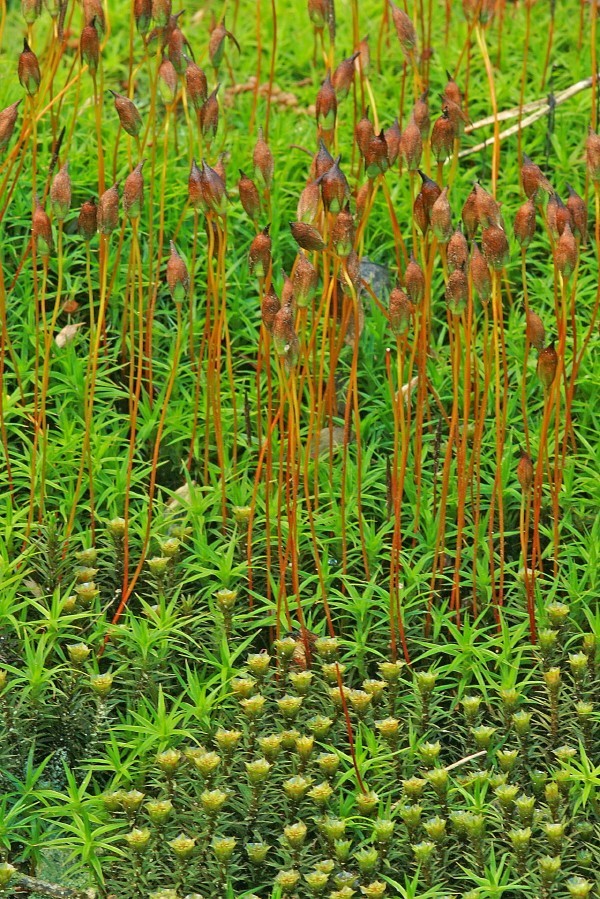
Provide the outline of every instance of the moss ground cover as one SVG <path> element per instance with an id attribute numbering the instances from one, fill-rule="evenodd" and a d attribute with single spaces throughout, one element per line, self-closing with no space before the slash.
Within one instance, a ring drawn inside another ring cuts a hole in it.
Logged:
<path id="1" fill-rule="evenodd" d="M 486 0 L 398 6 L 372 0 L 188 4 L 181 12 L 165 0 L 23 2 L 0 9 L 0 580 L 0 890 L 7 895 L 176 899 L 203 897 L 587 897 L 598 893 L 600 756 L 598 750 L 598 505 L 598 343 L 600 216 L 597 3 Z"/>

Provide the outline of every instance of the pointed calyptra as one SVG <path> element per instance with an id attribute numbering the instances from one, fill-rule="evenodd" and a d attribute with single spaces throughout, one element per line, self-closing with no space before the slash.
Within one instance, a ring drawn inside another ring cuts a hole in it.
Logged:
<path id="1" fill-rule="evenodd" d="M 315 179 L 320 179 L 325 172 L 333 166 L 334 160 L 332 156 L 329 152 L 322 139 L 319 142 L 319 149 L 313 160 L 314 170 Z"/>
<path id="2" fill-rule="evenodd" d="M 537 374 L 545 389 L 548 389 L 552 384 L 555 378 L 558 365 L 558 355 L 554 347 L 553 340 L 548 346 L 539 351 L 537 369 Z"/>
<path id="3" fill-rule="evenodd" d="M 78 232 L 85 240 L 89 242 L 95 234 L 97 230 L 97 206 L 94 199 L 87 200 L 82 204 L 78 218 L 77 226 Z"/>
<path id="4" fill-rule="evenodd" d="M 142 118 L 135 104 L 129 98 L 118 93 L 111 89 L 110 92 L 113 96 L 114 100 L 114 105 L 119 117 L 120 123 L 125 132 L 133 137 L 137 137 L 142 127 Z"/>
<path id="5" fill-rule="evenodd" d="M 344 100 L 348 94 L 353 82 L 355 71 L 355 61 L 360 54 L 360 51 L 356 51 L 353 55 L 341 61 L 333 74 L 332 83 L 339 101 Z"/>
<path id="6" fill-rule="evenodd" d="M 187 66 L 185 72 L 186 91 L 195 110 L 200 110 L 207 98 L 208 93 L 206 76 L 204 72 L 193 60 L 186 56 L 184 56 Z"/>
<path id="7" fill-rule="evenodd" d="M 143 203 L 143 194 L 144 184 L 142 171 L 145 160 L 142 160 L 127 177 L 124 184 L 123 195 L 123 204 L 125 212 L 131 220 L 140 216 Z"/>
<path id="8" fill-rule="evenodd" d="M 89 71 L 93 77 L 96 73 L 98 68 L 100 48 L 100 41 L 95 19 L 93 19 L 90 24 L 86 25 L 81 32 L 80 41 L 80 51 L 82 62 L 88 66 Z"/>
<path id="9" fill-rule="evenodd" d="M 170 293 L 174 302 L 181 303 L 189 293 L 190 283 L 190 276 L 186 264 L 179 254 L 173 241 L 170 241 L 170 255 L 166 269 L 166 278 Z"/>
<path id="10" fill-rule="evenodd" d="M 32 219 L 32 232 L 33 238 L 37 251 L 40 256 L 46 257 L 53 252 L 53 243 L 52 228 L 49 218 L 38 198 Z"/>
<path id="11" fill-rule="evenodd" d="M 391 9 L 393 20 L 397 35 L 399 41 L 403 52 L 408 59 L 411 59 L 417 44 L 417 35 L 415 27 L 409 16 L 399 7 L 390 0 L 389 4 Z"/>
<path id="12" fill-rule="evenodd" d="M 462 94 L 456 82 L 451 74 L 446 70 L 447 81 L 443 92 L 443 96 L 460 107 L 462 104 Z"/>
<path id="13" fill-rule="evenodd" d="M 51 208 L 54 216 L 58 221 L 64 221 L 70 209 L 72 192 L 71 187 L 71 180 L 68 171 L 68 162 L 65 163 L 56 175 L 53 180 L 50 191 Z"/>
<path id="14" fill-rule="evenodd" d="M 200 110 L 200 123 L 203 136 L 215 137 L 218 128 L 219 118 L 219 109 L 217 95 L 220 85 L 218 84 L 213 91 L 207 98 Z"/>
<path id="15" fill-rule="evenodd" d="M 250 271 L 261 277 L 267 275 L 271 266 L 271 239 L 269 233 L 270 225 L 267 225 L 253 240 L 250 246 L 249 253 L 249 265 Z"/>
<path id="16" fill-rule="evenodd" d="M 274 169 L 274 160 L 273 155 L 267 142 L 264 137 L 263 129 L 259 127 L 258 137 L 253 150 L 253 159 L 254 173 L 257 180 L 266 190 L 270 190 L 273 181 Z"/>
<path id="17" fill-rule="evenodd" d="M 0 151 L 4 150 L 10 141 L 14 130 L 18 115 L 18 110 L 21 100 L 19 100 L 4 109 L 0 113 Z"/>
<path id="18" fill-rule="evenodd" d="M 184 75 L 186 70 L 185 51 L 187 44 L 186 38 L 178 24 L 169 31 L 167 41 L 167 55 L 175 70 L 178 75 Z"/>
<path id="19" fill-rule="evenodd" d="M 260 212 L 261 205 L 259 192 L 253 180 L 246 175 L 244 171 L 240 169 L 240 178 L 238 182 L 238 190 L 240 201 L 245 212 L 254 221 L 257 219 Z"/>
<path id="20" fill-rule="evenodd" d="M 337 96 L 332 84 L 329 70 L 325 80 L 322 84 L 317 94 L 315 106 L 317 124 L 325 131 L 330 131 L 334 130 L 337 113 Z"/>
<path id="21" fill-rule="evenodd" d="M 318 280 L 318 273 L 312 264 L 303 253 L 299 253 L 293 276 L 293 288 L 298 308 L 306 307 L 313 297 L 315 292 Z"/>
<path id="22" fill-rule="evenodd" d="M 536 223 L 536 209 L 532 200 L 529 198 L 519 208 L 515 217 L 514 226 L 514 233 L 518 243 L 524 249 L 528 247 L 535 233 Z"/>
<path id="23" fill-rule="evenodd" d="M 118 226 L 119 220 L 119 204 L 118 183 L 116 183 L 103 193 L 99 200 L 97 215 L 97 222 L 98 230 L 101 234 L 108 235 L 114 231 Z"/>
<path id="24" fill-rule="evenodd" d="M 225 183 L 215 169 L 211 167 L 202 159 L 201 182 L 202 195 L 206 209 L 222 214 L 226 207 L 227 197 Z"/>
<path id="25" fill-rule="evenodd" d="M 415 305 L 419 304 L 423 298 L 425 290 L 425 278 L 421 268 L 412 255 L 404 274 L 404 283 L 407 294 Z"/>
<path id="26" fill-rule="evenodd" d="M 226 37 L 233 41 L 238 51 L 241 52 L 240 46 L 234 35 L 226 29 L 225 22 L 221 21 L 211 31 L 209 42 L 209 56 L 212 66 L 216 69 L 220 64 L 222 60 L 224 52 L 224 43 Z"/>
<path id="27" fill-rule="evenodd" d="M 588 211 L 585 202 L 582 198 L 573 188 L 570 184 L 566 184 L 569 195 L 567 202 L 567 207 L 571 213 L 573 233 L 581 238 L 582 243 L 585 245 L 587 241 L 588 223 Z"/>
<path id="28" fill-rule="evenodd" d="M 441 189 L 437 184 L 422 171 L 418 169 L 422 182 L 422 186 L 415 200 L 413 209 L 419 227 L 424 234 L 427 230 L 431 222 L 431 214 L 433 206 L 442 193 Z"/>
<path id="29" fill-rule="evenodd" d="M 407 164 L 409 171 L 414 171 L 418 170 L 421 160 L 423 149 L 423 144 L 421 132 L 415 121 L 412 118 L 402 133 L 400 144 L 401 153 Z"/>
<path id="30" fill-rule="evenodd" d="M 335 160 L 333 165 L 325 172 L 321 178 L 320 184 L 323 203 L 326 209 L 334 213 L 338 213 L 344 205 L 349 194 L 349 188 L 347 180 L 339 165 L 341 158 L 339 155 Z"/>
<path id="31" fill-rule="evenodd" d="M 34 95 L 38 90 L 41 79 L 41 73 L 37 57 L 30 47 L 26 39 L 24 39 L 24 48 L 19 57 L 18 64 L 18 77 L 22 86 L 29 95 Z"/>

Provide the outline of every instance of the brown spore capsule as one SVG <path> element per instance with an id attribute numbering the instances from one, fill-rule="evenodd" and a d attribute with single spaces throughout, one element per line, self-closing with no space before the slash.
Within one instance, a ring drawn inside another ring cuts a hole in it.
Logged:
<path id="1" fill-rule="evenodd" d="M 530 345 L 538 350 L 542 350 L 545 344 L 545 330 L 543 322 L 540 316 L 532 310 L 528 310 L 526 314 L 526 338 Z"/>
<path id="2" fill-rule="evenodd" d="M 355 71 L 355 61 L 360 54 L 360 51 L 357 51 L 349 57 L 341 61 L 335 70 L 333 76 L 332 81 L 338 100 L 344 100 L 348 94 L 353 82 Z"/>
<path id="3" fill-rule="evenodd" d="M 409 171 L 414 171 L 418 170 L 421 160 L 423 151 L 423 143 L 420 130 L 415 121 L 411 120 L 404 130 L 401 137 L 400 146 L 401 153 L 406 162 Z"/>
<path id="4" fill-rule="evenodd" d="M 131 220 L 140 216 L 143 204 L 143 193 L 144 189 L 143 168 L 145 160 L 142 160 L 132 171 L 126 178 L 123 189 L 123 203 L 124 211 Z"/>
<path id="5" fill-rule="evenodd" d="M 523 492 L 526 493 L 531 489 L 534 477 L 534 471 L 532 458 L 526 451 L 521 451 L 520 458 L 517 468 L 517 479 Z"/>
<path id="6" fill-rule="evenodd" d="M 118 227 L 119 221 L 119 201 L 118 184 L 116 183 L 103 193 L 99 200 L 97 215 L 97 222 L 98 230 L 101 234 L 108 235 L 112 233 Z"/>
<path id="7" fill-rule="evenodd" d="M 254 173 L 257 180 L 265 189 L 269 190 L 272 185 L 274 173 L 274 158 L 270 148 L 264 137 L 262 128 L 259 128 L 258 137 L 253 150 L 253 157 Z"/>
<path id="8" fill-rule="evenodd" d="M 269 272 L 271 264 L 271 248 L 272 242 L 269 233 L 270 225 L 267 225 L 263 231 L 256 235 L 250 246 L 249 253 L 249 263 L 250 271 L 256 273 L 259 277 L 263 277 Z"/>
<path id="9" fill-rule="evenodd" d="M 490 225 L 482 231 L 482 243 L 483 253 L 489 265 L 494 269 L 499 271 L 503 269 L 508 260 L 509 252 L 508 242 L 504 230 L 500 227 L 496 225 Z"/>
<path id="10" fill-rule="evenodd" d="M 18 110 L 21 100 L 19 100 L 4 109 L 0 113 L 0 151 L 4 150 L 10 141 L 13 134 L 18 115 Z"/>
<path id="11" fill-rule="evenodd" d="M 31 49 L 26 38 L 24 39 L 23 48 L 18 61 L 18 77 L 22 86 L 27 93 L 32 96 L 37 92 L 41 81 L 41 74 L 38 60 L 36 55 Z"/>
<path id="12" fill-rule="evenodd" d="M 171 296 L 174 302 L 179 303 L 183 301 L 188 294 L 190 286 L 190 276 L 186 264 L 178 252 L 173 241 L 170 241 L 170 256 L 166 268 L 166 279 Z"/>
<path id="13" fill-rule="evenodd" d="M 323 250 L 326 245 L 320 233 L 315 227 L 303 222 L 291 222 L 290 227 L 294 239 L 301 248 L 310 251 L 316 251 Z"/>
<path id="14" fill-rule="evenodd" d="M 86 241 L 90 241 L 97 231 L 97 206 L 94 199 L 92 198 L 83 202 L 80 210 L 77 225 L 78 232 Z"/>
<path id="15" fill-rule="evenodd" d="M 72 194 L 71 181 L 68 169 L 68 162 L 65 162 L 53 180 L 50 191 L 51 208 L 54 216 L 58 221 L 64 221 L 70 210 Z"/>
<path id="16" fill-rule="evenodd" d="M 421 268 L 412 255 L 404 273 L 404 283 L 407 294 L 415 305 L 421 302 L 423 298 L 425 290 L 425 277 Z"/>
<path id="17" fill-rule="evenodd" d="M 554 347 L 554 343 L 552 341 L 548 346 L 539 351 L 537 366 L 537 373 L 540 380 L 545 389 L 548 389 L 552 384 L 555 378 L 558 365 L 558 355 Z"/>
<path id="18" fill-rule="evenodd" d="M 245 212 L 252 220 L 256 220 L 260 212 L 261 204 L 259 192 L 253 180 L 246 175 L 244 171 L 240 169 L 240 178 L 238 182 L 238 190 L 240 201 Z"/>
<path id="19" fill-rule="evenodd" d="M 567 184 L 567 188 L 569 195 L 566 205 L 570 212 L 572 221 L 572 229 L 574 234 L 579 236 L 584 246 L 587 242 L 588 226 L 588 212 L 586 204 L 582 197 L 577 193 L 571 185 Z"/>
<path id="20" fill-rule="evenodd" d="M 515 217 L 514 226 L 514 232 L 516 240 L 523 249 L 527 248 L 531 242 L 535 233 L 536 223 L 536 209 L 532 199 L 528 199 L 519 208 Z"/>
<path id="21" fill-rule="evenodd" d="M 203 70 L 192 60 L 185 55 L 186 66 L 185 75 L 186 90 L 192 105 L 196 111 L 200 110 L 207 99 L 208 93 L 207 79 Z"/>
<path id="22" fill-rule="evenodd" d="M 388 307 L 388 317 L 391 330 L 395 336 L 399 336 L 405 332 L 409 326 L 412 317 L 414 313 L 414 307 L 406 293 L 399 287 L 395 287 L 390 293 Z"/>
<path id="23" fill-rule="evenodd" d="M 113 95 L 115 108 L 119 117 L 120 123 L 123 129 L 128 134 L 133 137 L 137 137 L 142 127 L 142 118 L 137 108 L 132 100 L 112 90 L 109 92 Z"/>
<path id="24" fill-rule="evenodd" d="M 446 251 L 448 267 L 450 271 L 458 269 L 465 269 L 467 265 L 469 254 L 468 245 L 465 237 L 462 231 L 458 229 L 453 233 L 448 242 Z"/>
<path id="25" fill-rule="evenodd" d="M 457 269 L 450 273 L 446 286 L 445 296 L 448 307 L 450 311 L 453 315 L 460 315 L 466 308 L 468 301 L 468 280 L 465 272 L 461 269 Z"/>
<path id="26" fill-rule="evenodd" d="M 261 317 L 266 330 L 271 334 L 273 333 L 273 329 L 275 318 L 281 307 L 279 299 L 277 295 L 272 288 L 266 293 L 261 302 Z"/>
<path id="27" fill-rule="evenodd" d="M 570 277 L 576 267 L 578 254 L 576 241 L 570 226 L 567 222 L 564 228 L 556 246 L 554 256 L 556 265 L 563 278 L 566 280 Z"/>
<path id="28" fill-rule="evenodd" d="M 217 96 L 220 85 L 217 85 L 208 97 L 200 110 L 200 125 L 203 136 L 213 139 L 217 133 L 219 121 L 219 108 Z"/>

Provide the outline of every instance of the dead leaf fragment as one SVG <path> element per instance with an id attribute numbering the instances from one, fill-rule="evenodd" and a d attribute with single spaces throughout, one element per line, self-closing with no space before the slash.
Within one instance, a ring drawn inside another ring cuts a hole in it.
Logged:
<path id="1" fill-rule="evenodd" d="M 77 332 L 83 325 L 83 323 L 73 323 L 65 325 L 57 335 L 56 334 L 55 341 L 56 345 L 60 348 L 64 347 L 73 340 Z"/>

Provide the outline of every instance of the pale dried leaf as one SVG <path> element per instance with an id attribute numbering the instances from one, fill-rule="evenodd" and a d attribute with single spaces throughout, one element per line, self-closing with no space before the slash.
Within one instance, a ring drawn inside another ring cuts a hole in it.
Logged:
<path id="1" fill-rule="evenodd" d="M 82 321 L 81 323 L 74 323 L 65 325 L 57 335 L 56 334 L 55 341 L 56 345 L 60 348 L 64 347 L 73 340 L 78 331 L 83 325 Z"/>

